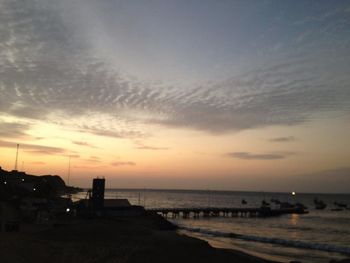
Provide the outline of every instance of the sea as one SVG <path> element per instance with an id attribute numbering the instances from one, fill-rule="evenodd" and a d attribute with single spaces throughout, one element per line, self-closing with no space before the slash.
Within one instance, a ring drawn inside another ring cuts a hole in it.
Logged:
<path id="1" fill-rule="evenodd" d="M 173 219 L 169 216 L 168 220 L 179 226 L 179 233 L 195 237 L 207 241 L 213 247 L 238 250 L 260 257 L 281 262 L 289 262 L 293 260 L 309 263 L 316 263 L 328 262 L 333 259 L 338 260 L 350 257 L 350 210 L 345 208 L 340 211 L 334 211 L 337 207 L 335 203 L 344 203 L 350 208 L 350 194 L 328 194 L 286 193 L 256 192 L 220 191 L 200 190 L 177 190 L 125 189 L 106 189 L 105 198 L 127 198 L 131 204 L 144 206 L 146 209 L 157 208 L 226 207 L 260 207 L 263 200 L 270 203 L 272 209 L 276 205 L 270 201 L 276 199 L 282 202 L 301 203 L 308 207 L 309 214 L 291 214 L 268 218 L 244 217 L 228 217 L 190 218 L 186 219 L 180 218 Z M 314 203 L 315 199 L 321 200 L 328 205 L 324 210 L 317 210 Z M 79 193 L 75 198 L 84 198 L 85 193 Z M 242 204 L 242 200 L 246 200 L 246 204 Z"/>

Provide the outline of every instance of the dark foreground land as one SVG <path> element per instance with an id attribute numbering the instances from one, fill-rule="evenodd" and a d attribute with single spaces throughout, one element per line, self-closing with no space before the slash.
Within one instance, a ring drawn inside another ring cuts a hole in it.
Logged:
<path id="1" fill-rule="evenodd" d="M 1 263 L 45 263 L 49 262 L 54 263 L 59 262 L 72 263 L 82 262 L 86 263 L 93 262 L 99 263 L 126 262 L 174 262 L 178 263 L 185 262 L 245 262 L 249 263 L 270 262 L 240 252 L 213 248 L 204 241 L 177 234 L 172 225 L 158 215 L 149 213 L 139 217 L 112 219 L 81 219 L 67 220 L 53 226 L 47 226 L 23 225 L 20 232 L 0 233 L 0 247 Z"/>

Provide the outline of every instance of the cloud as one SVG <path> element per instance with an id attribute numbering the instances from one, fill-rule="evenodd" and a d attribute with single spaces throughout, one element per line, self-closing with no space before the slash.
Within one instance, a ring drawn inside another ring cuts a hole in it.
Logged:
<path id="1" fill-rule="evenodd" d="M 248 160 L 274 160 L 283 159 L 293 154 L 294 153 L 271 153 L 259 154 L 247 152 L 230 152 L 232 153 L 227 153 L 226 156 L 239 159 Z"/>
<path id="2" fill-rule="evenodd" d="M 94 163 L 101 163 L 102 162 L 100 158 L 95 156 L 90 156 L 90 158 L 86 159 L 84 159 L 85 162 Z"/>
<path id="3" fill-rule="evenodd" d="M 81 141 L 72 141 L 72 143 L 80 146 L 86 146 L 92 148 L 97 148 L 97 147 L 87 142 Z"/>
<path id="4" fill-rule="evenodd" d="M 286 137 L 278 137 L 270 139 L 268 140 L 271 142 L 291 142 L 296 140 L 296 138 L 292 136 L 288 136 Z"/>
<path id="5" fill-rule="evenodd" d="M 209 131 L 217 133 L 276 125 L 294 125 L 308 121 L 312 114 L 318 112 L 325 112 L 350 111 L 345 102 L 350 100 L 350 91 L 346 91 L 346 83 L 333 83 L 322 77 L 316 76 L 317 69 L 312 69 L 311 63 L 300 60 L 291 60 L 286 62 L 267 67 L 255 69 L 245 75 L 237 76 L 224 82 L 218 83 L 211 87 L 204 87 L 193 96 L 187 94 L 178 98 L 178 105 L 173 107 L 177 114 L 171 118 L 157 120 L 153 122 L 175 127 L 179 126 Z"/>
<path id="6" fill-rule="evenodd" d="M 32 154 L 51 155 L 63 155 L 67 153 L 67 150 L 62 148 L 54 147 L 39 145 L 32 144 L 20 143 L 19 149 L 21 150 L 23 149 L 27 152 L 34 153 Z M 17 143 L 9 141 L 0 140 L 0 147 L 9 148 L 11 148 L 15 149 L 17 144 Z"/>
<path id="7" fill-rule="evenodd" d="M 136 143 L 138 146 L 137 145 L 136 149 L 145 150 L 152 150 L 156 151 L 161 150 L 168 150 L 171 148 L 167 147 L 158 147 L 154 146 L 146 145 L 140 142 L 136 142 Z"/>
<path id="8" fill-rule="evenodd" d="M 154 151 L 161 150 L 167 150 L 171 148 L 165 147 L 160 147 L 150 146 L 145 145 L 136 147 L 137 149 L 146 150 L 156 150 Z"/>
<path id="9" fill-rule="evenodd" d="M 313 43 L 304 43 L 296 49 L 290 45 L 287 54 L 265 59 L 260 67 L 258 63 L 251 63 L 247 70 L 229 75 L 224 79 L 216 79 L 209 83 L 185 85 L 164 81 L 154 84 L 158 80 L 144 81 L 142 77 L 131 78 L 127 74 L 116 69 L 122 68 L 123 62 L 117 66 L 96 52 L 95 43 L 90 43 L 84 34 L 92 34 L 89 39 L 102 39 L 102 30 L 90 30 L 89 24 L 80 23 L 73 13 L 86 5 L 79 6 L 80 2 L 72 7 L 68 14 L 62 14 L 62 6 L 59 2 L 7 0 L 0 4 L 0 112 L 14 116 L 51 121 L 50 114 L 63 111 L 64 116 L 76 117 L 87 116 L 94 112 L 112 116 L 130 123 L 157 124 L 175 128 L 188 128 L 214 133 L 222 133 L 275 125 L 295 125 L 308 121 L 319 113 L 336 113 L 340 115 L 350 112 L 349 104 L 350 96 L 348 66 L 349 60 L 347 55 L 350 51 L 342 30 L 348 26 L 350 20 L 343 17 L 338 19 L 335 15 L 325 17 L 334 19 L 331 25 L 336 24 L 342 19 L 341 27 L 327 28 L 327 37 L 321 34 L 313 37 Z M 139 138 L 145 136 L 142 132 L 131 130 L 114 131 L 114 127 L 83 127 L 81 131 L 114 138 Z M 113 22 L 101 16 L 96 18 L 101 29 Z M 110 36 L 113 45 L 120 42 Z M 299 29 L 297 36 L 306 31 Z M 314 49 L 314 43 L 319 45 Z"/>
<path id="10" fill-rule="evenodd" d="M 29 124 L 10 122 L 4 122 L 0 121 L 0 137 L 11 138 L 19 138 L 28 136 L 26 133 L 26 131 L 30 129 L 31 126 Z"/>
<path id="11" fill-rule="evenodd" d="M 76 169 L 87 169 L 89 170 L 94 169 L 98 170 L 106 168 L 106 166 L 102 165 L 73 165 L 73 168 Z"/>
<path id="12" fill-rule="evenodd" d="M 111 165 L 114 166 L 135 166 L 136 164 L 135 162 L 129 161 L 121 161 L 117 162 L 112 162 Z"/>
<path id="13" fill-rule="evenodd" d="M 81 155 L 77 154 L 70 153 L 68 154 L 63 155 L 70 158 L 74 158 L 77 159 L 81 157 L 79 156 Z"/>
<path id="14" fill-rule="evenodd" d="M 107 137 L 122 139 L 129 138 L 141 138 L 146 136 L 145 133 L 139 131 L 129 130 L 124 130 L 114 131 L 96 128 L 85 125 L 85 126 L 79 129 L 80 132 L 89 133 L 95 135 Z"/>

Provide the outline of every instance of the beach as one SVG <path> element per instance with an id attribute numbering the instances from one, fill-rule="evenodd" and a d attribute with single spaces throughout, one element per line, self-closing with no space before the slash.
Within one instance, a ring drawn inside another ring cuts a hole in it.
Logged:
<path id="1" fill-rule="evenodd" d="M 21 232 L 1 233 L 0 238 L 1 263 L 19 263 L 64 262 L 68 263 L 85 262 L 209 262 L 246 262 L 250 263 L 271 262 L 238 251 L 212 248 L 207 242 L 194 238 L 178 234 L 173 225 L 156 214 L 148 213 L 139 217 L 104 219 L 84 219 L 64 220 L 60 223 L 52 226 L 37 226 L 23 225 Z"/>

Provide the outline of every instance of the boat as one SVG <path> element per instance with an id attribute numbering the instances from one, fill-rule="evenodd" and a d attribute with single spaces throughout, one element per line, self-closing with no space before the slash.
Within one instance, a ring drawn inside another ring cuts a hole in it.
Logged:
<path id="1" fill-rule="evenodd" d="M 320 210 L 324 210 L 327 206 L 327 204 L 323 202 L 323 201 L 316 198 L 315 200 L 314 198 L 315 209 Z"/>
<path id="2" fill-rule="evenodd" d="M 334 208 L 332 209 L 330 210 L 332 211 L 343 211 L 343 208 Z"/>
<path id="3" fill-rule="evenodd" d="M 340 208 L 347 208 L 347 204 L 338 202 L 334 202 L 334 205 Z"/>

